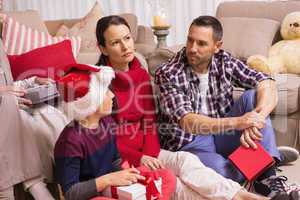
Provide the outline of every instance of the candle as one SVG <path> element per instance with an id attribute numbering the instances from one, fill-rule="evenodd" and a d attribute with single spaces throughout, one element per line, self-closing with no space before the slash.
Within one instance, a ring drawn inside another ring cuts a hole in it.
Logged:
<path id="1" fill-rule="evenodd" d="M 156 27 L 164 27 L 168 26 L 167 19 L 166 21 L 166 16 L 164 15 L 157 15 L 153 16 L 153 26 Z"/>

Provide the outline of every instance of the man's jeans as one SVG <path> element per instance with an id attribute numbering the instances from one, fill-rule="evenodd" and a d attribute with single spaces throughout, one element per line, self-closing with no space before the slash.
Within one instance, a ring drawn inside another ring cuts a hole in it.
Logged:
<path id="1" fill-rule="evenodd" d="M 240 146 L 240 139 L 241 131 L 229 131 L 221 134 L 215 135 L 208 135 L 206 136 L 202 135 L 198 135 L 195 140 L 181 148 L 180 150 L 190 152 L 198 156 L 199 159 L 207 166 L 213 169 L 218 173 L 237 182 L 241 182 L 245 180 L 244 177 L 238 170 L 227 158 L 236 148 Z M 230 112 L 227 115 L 227 117 L 241 116 L 247 112 L 254 110 L 256 103 L 256 94 L 254 90 L 249 90 L 244 92 L 240 99 L 236 101 Z M 266 126 L 259 131 L 263 134 L 263 139 L 261 142 L 262 146 L 268 151 L 271 156 L 276 158 L 280 161 L 280 156 L 276 146 L 275 136 L 269 116 L 266 120 Z"/>

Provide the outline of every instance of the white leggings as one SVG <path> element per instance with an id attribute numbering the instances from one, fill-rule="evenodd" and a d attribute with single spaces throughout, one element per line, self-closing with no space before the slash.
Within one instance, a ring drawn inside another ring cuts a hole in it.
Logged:
<path id="1" fill-rule="evenodd" d="M 203 165 L 203 164 L 198 158 L 198 157 L 191 153 L 182 151 L 174 152 L 162 150 L 157 158 L 162 162 L 165 167 L 170 169 L 174 172 L 177 177 L 177 182 L 176 191 L 173 199 L 184 199 L 188 200 L 199 199 L 229 200 L 231 200 L 238 191 L 243 188 L 237 183 L 220 175 L 213 170 Z"/>

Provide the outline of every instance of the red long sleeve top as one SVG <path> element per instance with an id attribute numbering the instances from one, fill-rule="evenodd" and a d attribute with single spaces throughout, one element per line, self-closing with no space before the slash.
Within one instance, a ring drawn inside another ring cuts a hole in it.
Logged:
<path id="1" fill-rule="evenodd" d="M 149 74 L 141 66 L 138 60 L 135 58 L 130 64 L 130 69 L 125 72 L 116 72 L 116 77 L 112 82 L 112 89 L 115 95 L 117 107 L 117 111 L 114 115 L 115 119 L 119 125 L 118 127 L 116 140 L 118 148 L 122 158 L 135 166 L 139 166 L 141 157 L 145 155 L 157 157 L 160 151 L 160 147 L 156 124 L 155 110 L 155 106 L 151 83 Z"/>

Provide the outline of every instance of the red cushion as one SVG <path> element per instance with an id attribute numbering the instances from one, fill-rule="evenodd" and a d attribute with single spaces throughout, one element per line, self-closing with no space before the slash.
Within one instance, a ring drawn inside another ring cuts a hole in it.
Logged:
<path id="1" fill-rule="evenodd" d="M 64 71 L 64 67 L 67 65 L 77 63 L 73 55 L 72 51 L 71 40 L 64 40 L 64 41 L 51 45 L 35 49 L 26 53 L 19 55 L 7 55 L 10 63 L 12 73 L 14 80 L 20 80 L 34 76 L 48 77 L 56 80 L 62 75 Z"/>

